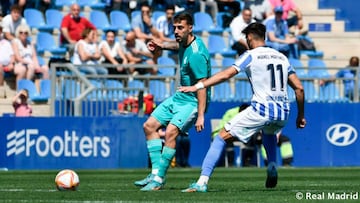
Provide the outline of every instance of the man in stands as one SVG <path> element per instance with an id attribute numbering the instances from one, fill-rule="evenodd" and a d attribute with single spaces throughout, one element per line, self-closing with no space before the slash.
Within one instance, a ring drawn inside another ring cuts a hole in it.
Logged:
<path id="1" fill-rule="evenodd" d="M 10 14 L 6 15 L 2 20 L 3 31 L 4 35 L 5 38 L 10 41 L 14 39 L 15 37 L 15 31 L 17 27 L 21 24 L 27 24 L 25 18 L 24 19 L 21 15 L 22 8 L 16 4 L 12 6 L 10 10 Z"/>
<path id="2" fill-rule="evenodd" d="M 86 28 L 88 28 L 96 30 L 96 27 L 89 21 L 85 18 L 80 16 L 80 6 L 76 3 L 71 5 L 71 10 L 69 14 L 65 16 L 64 17 L 61 24 L 61 37 L 60 39 L 61 45 L 68 47 L 69 51 L 72 52 L 74 48 L 76 42 L 80 40 L 82 31 Z"/>

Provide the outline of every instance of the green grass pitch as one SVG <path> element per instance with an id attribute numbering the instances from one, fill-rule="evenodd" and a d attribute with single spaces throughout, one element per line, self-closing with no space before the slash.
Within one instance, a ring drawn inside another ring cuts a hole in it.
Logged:
<path id="1" fill-rule="evenodd" d="M 273 189 L 265 189 L 264 184 L 266 176 L 265 168 L 216 168 L 212 178 L 209 183 L 207 193 L 181 193 L 180 191 L 188 186 L 191 181 L 197 180 L 200 169 L 196 168 L 188 169 L 171 168 L 168 173 L 166 186 L 162 191 L 142 192 L 132 182 L 146 176 L 149 170 L 142 169 L 130 170 L 126 169 L 112 170 L 75 170 L 80 178 L 80 185 L 77 191 L 60 192 L 55 189 L 54 179 L 58 171 L 51 170 L 29 171 L 14 171 L 0 172 L 0 202 L 103 202 L 187 202 L 191 203 L 206 202 L 300 202 L 359 202 L 360 184 L 360 167 L 342 167 L 338 168 L 279 168 L 279 178 L 277 187 Z"/>

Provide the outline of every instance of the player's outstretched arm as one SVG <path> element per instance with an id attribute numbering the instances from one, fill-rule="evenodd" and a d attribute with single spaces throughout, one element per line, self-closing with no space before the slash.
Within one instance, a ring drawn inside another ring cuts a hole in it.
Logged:
<path id="1" fill-rule="evenodd" d="M 296 75 L 297 74 L 291 74 L 290 76 L 289 74 L 288 82 L 290 86 L 294 89 L 297 103 L 298 113 L 296 121 L 296 124 L 297 128 L 304 128 L 306 125 L 306 120 L 304 116 L 304 101 L 305 99 L 303 86 L 302 86 L 301 82 Z"/>
<path id="2" fill-rule="evenodd" d="M 212 86 L 227 80 L 228 79 L 232 77 L 238 73 L 236 69 L 234 67 L 230 67 L 226 69 L 201 82 L 199 82 L 196 84 L 192 86 L 182 86 L 177 89 L 181 92 L 196 92 L 197 90 Z"/>

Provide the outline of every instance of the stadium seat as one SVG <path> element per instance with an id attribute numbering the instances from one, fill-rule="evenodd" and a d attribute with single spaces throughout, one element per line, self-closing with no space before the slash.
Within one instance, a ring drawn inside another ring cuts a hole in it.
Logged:
<path id="1" fill-rule="evenodd" d="M 176 65 L 175 61 L 171 58 L 170 57 L 166 57 L 162 56 L 157 59 L 157 63 L 159 66 L 158 73 L 159 75 L 174 76 L 176 72 L 175 73 L 175 68 L 174 68 Z M 170 65 L 167 67 L 163 65 L 165 65 Z"/>
<path id="2" fill-rule="evenodd" d="M 229 33 L 230 29 L 229 26 L 228 26 L 224 28 L 223 28 L 224 18 L 225 16 L 229 16 L 227 17 L 231 18 L 231 15 L 227 12 L 218 12 L 216 16 L 216 20 L 217 22 L 216 26 L 220 28 L 221 28 L 225 31 L 228 31 Z"/>
<path id="3" fill-rule="evenodd" d="M 234 64 L 235 60 L 235 58 L 231 57 L 225 57 L 222 59 L 222 63 L 223 69 L 228 67 Z"/>
<path id="4" fill-rule="evenodd" d="M 47 79 L 44 79 L 40 80 L 40 95 L 45 97 L 47 98 L 51 98 L 51 80 Z"/>
<path id="5" fill-rule="evenodd" d="M 167 14 L 163 11 L 162 11 L 156 10 L 158 11 L 154 11 L 152 14 L 152 17 L 155 22 L 157 22 L 158 18 L 162 16 L 165 16 Z"/>
<path id="6" fill-rule="evenodd" d="M 306 101 L 309 102 L 315 102 L 319 100 L 319 96 L 317 91 L 314 85 L 313 81 L 303 81 L 302 83 L 304 88 L 305 96 Z"/>
<path id="7" fill-rule="evenodd" d="M 309 69 L 308 72 L 308 76 L 316 78 L 326 78 L 330 77 L 330 75 L 328 71 L 327 72 L 327 67 L 323 60 L 319 59 L 311 58 L 310 60 L 309 58 L 308 65 Z"/>
<path id="8" fill-rule="evenodd" d="M 43 15 L 40 10 L 30 8 L 26 8 L 24 11 L 24 18 L 25 18 L 27 23 L 32 29 L 34 28 L 40 31 L 51 32 L 53 29 L 53 27 L 49 25 L 46 24 L 45 19 Z"/>
<path id="9" fill-rule="evenodd" d="M 252 96 L 252 89 L 250 83 L 246 80 L 236 80 L 235 85 L 235 100 L 238 101 L 249 102 L 251 100 Z"/>
<path id="10" fill-rule="evenodd" d="M 341 97 L 338 87 L 332 82 L 330 82 L 320 87 L 320 92 L 319 100 L 323 102 L 349 102 L 349 99 L 347 98 Z"/>
<path id="11" fill-rule="evenodd" d="M 287 88 L 287 92 L 289 101 L 291 102 L 296 100 L 296 98 L 294 90 L 288 85 Z"/>
<path id="12" fill-rule="evenodd" d="M 105 98 L 104 95 L 103 88 L 102 90 L 103 85 L 101 81 L 95 79 L 91 79 L 90 82 L 96 89 L 95 89 L 88 94 L 87 98 L 91 100 L 100 100 Z"/>
<path id="13" fill-rule="evenodd" d="M 154 95 L 154 101 L 159 102 L 163 101 L 164 100 L 168 97 L 170 96 L 170 95 L 166 87 L 166 83 L 164 81 L 158 80 L 150 80 L 149 83 L 149 93 L 153 95 Z"/>
<path id="14" fill-rule="evenodd" d="M 211 34 L 208 37 L 208 46 L 209 54 L 212 56 L 216 55 L 214 54 L 219 54 L 223 56 L 224 57 L 235 57 L 237 53 L 237 52 L 229 48 L 226 44 L 222 36 Z"/>
<path id="15" fill-rule="evenodd" d="M 91 8 L 92 9 L 104 9 L 106 5 L 106 4 L 102 2 L 99 0 L 77 0 L 77 4 L 78 3 L 80 7 L 84 7 L 87 6 Z"/>
<path id="16" fill-rule="evenodd" d="M 307 74 L 305 68 L 300 60 L 295 58 L 289 58 L 289 61 L 291 65 L 295 68 L 296 74 L 299 77 L 307 77 Z"/>
<path id="17" fill-rule="evenodd" d="M 121 11 L 114 10 L 110 12 L 110 20 L 111 26 L 116 27 L 118 29 L 122 30 L 126 32 L 130 31 L 131 29 L 130 19 L 128 18 L 127 14 Z"/>
<path id="18" fill-rule="evenodd" d="M 137 80 L 132 80 L 128 82 L 128 88 L 144 88 L 145 86 L 143 81 Z M 129 96 L 138 96 L 139 92 L 139 90 L 130 90 L 129 92 Z"/>
<path id="19" fill-rule="evenodd" d="M 118 80 L 107 80 L 105 81 L 105 85 L 108 89 L 107 92 L 107 96 L 110 100 L 121 101 L 127 97 L 127 94 L 120 88 L 124 88 L 124 87 L 123 83 Z"/>
<path id="20" fill-rule="evenodd" d="M 77 97 L 80 93 L 81 91 L 79 82 L 75 80 L 70 79 L 66 79 L 68 80 L 63 81 L 63 94 L 65 99 L 73 99 Z"/>
<path id="21" fill-rule="evenodd" d="M 45 12 L 45 16 L 47 25 L 52 27 L 54 29 L 60 29 L 62 20 L 64 16 L 63 15 L 60 10 L 54 9 L 47 9 Z"/>
<path id="22" fill-rule="evenodd" d="M 131 17 L 130 22 L 132 22 L 132 20 L 133 20 L 137 17 L 135 16 L 141 15 L 141 10 L 133 10 L 130 15 L 130 19 Z"/>
<path id="23" fill-rule="evenodd" d="M 39 32 L 37 35 L 37 44 L 36 48 L 37 52 L 41 54 L 45 52 L 45 51 L 49 51 L 53 56 L 64 56 L 66 53 L 66 48 L 57 46 L 53 36 L 52 34 L 45 32 Z"/>
<path id="24" fill-rule="evenodd" d="M 49 98 L 49 97 L 44 96 L 40 94 L 40 93 L 37 89 L 35 84 L 32 80 L 24 79 L 20 79 L 17 83 L 17 90 L 18 92 L 23 89 L 27 89 L 29 94 L 29 99 L 34 102 L 47 102 Z"/>
<path id="25" fill-rule="evenodd" d="M 99 29 L 105 31 L 105 32 L 109 30 L 117 31 L 118 30 L 117 27 L 110 25 L 109 20 L 107 16 L 104 11 L 97 10 L 93 10 L 90 12 L 90 16 L 89 18 L 90 22 L 92 22 L 98 30 Z"/>
<path id="26" fill-rule="evenodd" d="M 196 33 L 200 33 L 204 31 L 206 31 L 212 34 L 219 34 L 223 32 L 223 30 L 221 27 L 217 27 L 214 23 L 211 17 L 208 13 L 202 12 L 195 12 L 194 15 L 194 26 L 193 31 Z"/>
<path id="27" fill-rule="evenodd" d="M 229 81 L 225 81 L 219 84 L 214 86 L 213 89 L 213 93 L 211 97 L 212 102 L 213 101 L 226 102 L 232 101 L 234 98 L 230 84 L 230 82 Z"/>
<path id="28" fill-rule="evenodd" d="M 77 0 L 55 0 L 55 7 L 58 9 L 63 9 L 64 6 L 71 6 L 74 2 L 75 4 Z"/>

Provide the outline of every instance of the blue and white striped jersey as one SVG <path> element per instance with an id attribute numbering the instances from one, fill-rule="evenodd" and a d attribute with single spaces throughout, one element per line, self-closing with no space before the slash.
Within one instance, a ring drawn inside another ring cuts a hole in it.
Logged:
<path id="1" fill-rule="evenodd" d="M 266 47 L 259 47 L 254 49 L 247 51 L 236 60 L 233 66 L 238 72 L 243 71 L 246 73 L 252 87 L 253 93 L 251 105 L 256 112 L 270 120 L 287 120 L 290 112 L 290 107 L 287 92 L 288 75 L 296 72 L 290 64 L 286 56 L 274 49 Z"/>

